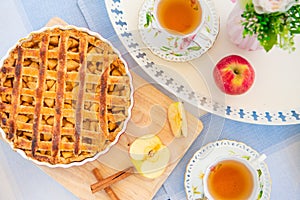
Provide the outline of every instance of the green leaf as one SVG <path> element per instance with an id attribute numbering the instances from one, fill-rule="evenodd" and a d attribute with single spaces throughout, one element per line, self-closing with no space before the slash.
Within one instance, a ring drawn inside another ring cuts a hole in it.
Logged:
<path id="1" fill-rule="evenodd" d="M 262 172 L 259 168 L 257 171 L 259 177 L 261 177 L 262 173 Z"/>
<path id="2" fill-rule="evenodd" d="M 146 15 L 146 24 L 144 24 L 145 29 L 146 28 L 150 26 L 149 25 L 152 23 L 153 15 L 149 12 L 147 12 Z"/>
<path id="3" fill-rule="evenodd" d="M 183 56 L 183 54 L 177 53 L 172 53 L 173 55 L 179 57 Z"/>
<path id="4" fill-rule="evenodd" d="M 267 34 L 267 39 L 262 41 L 261 40 L 261 44 L 266 51 L 267 52 L 269 52 L 274 46 L 275 45 L 277 44 L 277 34 L 273 33 L 275 32 L 269 31 Z"/>
<path id="5" fill-rule="evenodd" d="M 235 154 L 237 153 L 232 150 L 229 150 L 229 153 L 234 155 Z"/>
<path id="6" fill-rule="evenodd" d="M 262 189 L 259 193 L 257 200 L 258 198 L 258 200 L 262 198 L 263 192 L 263 191 Z"/>
<path id="7" fill-rule="evenodd" d="M 246 7 L 247 4 L 251 4 L 252 0 L 241 0 L 240 2 L 242 7 Z"/>
<path id="8" fill-rule="evenodd" d="M 242 158 L 247 159 L 245 160 L 250 160 L 251 156 L 242 156 Z"/>
<path id="9" fill-rule="evenodd" d="M 202 48 L 199 46 L 191 46 L 193 47 L 188 47 L 188 50 L 193 51 L 198 51 Z"/>
<path id="10" fill-rule="evenodd" d="M 200 193 L 202 192 L 198 191 L 198 187 L 196 186 L 197 187 L 193 186 L 192 185 L 193 194 L 202 194 Z"/>
<path id="11" fill-rule="evenodd" d="M 175 39 L 173 38 L 175 37 L 170 36 L 172 37 L 167 37 L 167 39 L 169 42 Z"/>
<path id="12" fill-rule="evenodd" d="M 160 49 L 163 51 L 167 51 L 171 50 L 171 48 L 164 46 L 163 45 Z"/>
<path id="13" fill-rule="evenodd" d="M 290 52 L 295 50 L 295 46 L 294 37 L 295 34 L 300 34 L 300 5 L 296 5 L 292 6 L 289 10 L 283 13 L 281 12 L 258 14 L 255 10 L 253 4 L 246 0 L 244 0 L 245 8 L 244 12 L 241 15 L 243 19 L 242 26 L 244 27 L 243 34 L 244 37 L 248 35 L 250 36 L 257 35 L 257 39 L 267 52 L 271 50 L 275 46 L 281 48 Z"/>
<path id="14" fill-rule="evenodd" d="M 205 27 L 207 32 L 210 33 L 211 31 L 210 27 L 207 26 Z"/>

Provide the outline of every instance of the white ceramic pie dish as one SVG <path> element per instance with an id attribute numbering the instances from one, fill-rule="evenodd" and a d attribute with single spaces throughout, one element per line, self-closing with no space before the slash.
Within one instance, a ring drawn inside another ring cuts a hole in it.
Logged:
<path id="1" fill-rule="evenodd" d="M 80 161 L 77 161 L 66 164 L 51 164 L 47 162 L 43 162 L 39 161 L 27 156 L 23 150 L 14 148 L 13 143 L 9 141 L 6 139 L 6 135 L 2 128 L 0 126 L 0 132 L 3 139 L 4 140 L 8 143 L 9 143 L 12 149 L 17 152 L 24 158 L 31 161 L 36 164 L 46 166 L 52 168 L 60 167 L 63 168 L 68 168 L 74 166 L 79 166 L 84 164 L 95 160 L 100 156 L 107 153 L 110 149 L 113 146 L 118 142 L 121 135 L 125 132 L 127 125 L 127 124 L 131 117 L 131 112 L 133 105 L 134 101 L 133 96 L 134 91 L 132 79 L 128 66 L 126 62 L 122 57 L 120 53 L 111 43 L 111 42 L 102 37 L 101 35 L 86 28 L 73 26 L 74 25 L 67 25 L 65 26 L 59 25 L 49 27 L 45 27 L 39 30 L 29 33 L 27 37 L 24 38 L 30 38 L 32 34 L 44 32 L 46 30 L 58 28 L 64 30 L 74 29 L 88 33 L 90 35 L 98 38 L 104 42 L 110 45 L 113 50 L 119 57 L 124 64 L 125 66 L 126 74 L 128 75 L 130 88 L 130 105 L 128 108 L 128 115 L 124 122 L 124 124 L 122 128 L 118 133 L 115 138 L 114 141 L 110 142 L 103 150 L 98 152 L 92 157 L 86 158 Z M 1 69 L 5 60 L 9 57 L 9 53 L 17 46 L 22 39 L 20 39 L 14 46 L 9 49 L 3 58 L 1 58 L 0 63 L 0 69 Z"/>

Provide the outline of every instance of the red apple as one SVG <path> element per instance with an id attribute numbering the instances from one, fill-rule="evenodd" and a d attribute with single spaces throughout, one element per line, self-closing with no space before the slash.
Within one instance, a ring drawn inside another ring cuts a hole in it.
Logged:
<path id="1" fill-rule="evenodd" d="M 250 63 L 244 58 L 238 55 L 230 55 L 221 59 L 216 65 L 213 72 L 213 76 L 216 84 L 219 88 L 219 89 L 227 94 L 233 95 L 237 95 L 242 94 L 249 90 L 253 83 L 254 82 L 255 74 L 254 70 Z"/>

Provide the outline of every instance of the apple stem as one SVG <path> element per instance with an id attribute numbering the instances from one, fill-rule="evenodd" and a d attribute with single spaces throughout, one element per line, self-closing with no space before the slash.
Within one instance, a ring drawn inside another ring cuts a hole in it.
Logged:
<path id="1" fill-rule="evenodd" d="M 239 74 L 239 70 L 237 69 L 232 70 L 234 71 L 234 73 L 238 75 Z"/>
<path id="2" fill-rule="evenodd" d="M 150 150 L 148 154 L 149 157 L 153 157 L 155 153 L 154 150 Z"/>

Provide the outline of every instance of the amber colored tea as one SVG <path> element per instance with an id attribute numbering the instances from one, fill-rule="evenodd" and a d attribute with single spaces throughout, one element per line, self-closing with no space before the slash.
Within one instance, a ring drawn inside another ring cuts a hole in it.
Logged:
<path id="1" fill-rule="evenodd" d="M 197 0 L 161 0 L 157 7 L 157 14 L 158 20 L 161 26 L 169 31 L 169 32 L 177 34 L 189 34 L 193 32 L 200 25 L 202 18 L 202 8 Z"/>
<path id="2" fill-rule="evenodd" d="M 225 160 L 220 162 L 212 168 L 207 180 L 208 188 L 211 195 L 214 199 L 231 200 L 241 200 L 248 199 L 251 195 L 254 188 L 254 181 L 250 170 L 242 163 L 235 160 Z"/>

